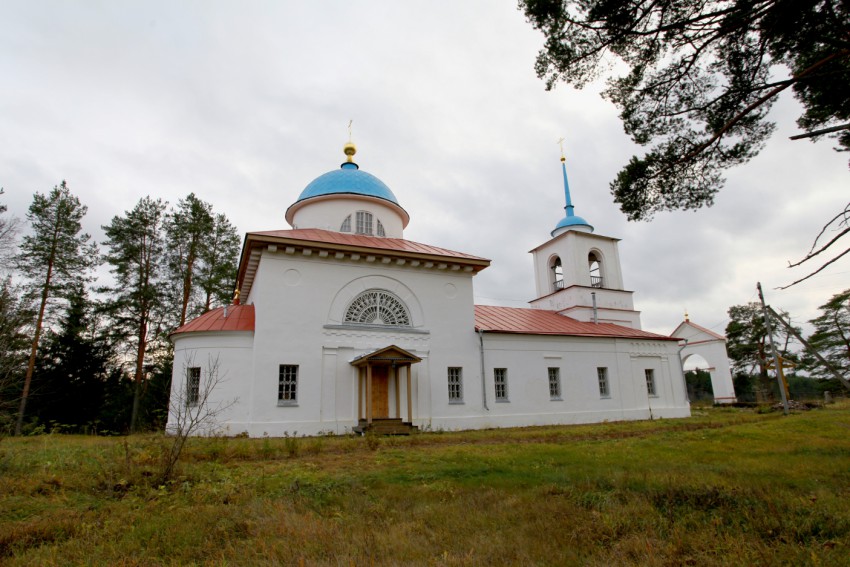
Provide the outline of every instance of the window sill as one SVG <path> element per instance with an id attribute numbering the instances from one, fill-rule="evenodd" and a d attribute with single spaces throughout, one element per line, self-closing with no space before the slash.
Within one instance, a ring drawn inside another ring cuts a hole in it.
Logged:
<path id="1" fill-rule="evenodd" d="M 563 401 L 563 398 L 561 397 L 550 397 L 550 401 Z"/>
<path id="2" fill-rule="evenodd" d="M 464 405 L 464 402 L 461 400 L 451 400 L 447 403 L 449 403 L 449 405 Z"/>
<path id="3" fill-rule="evenodd" d="M 600 399 L 610 399 L 613 397 L 610 395 L 602 395 L 601 394 Z"/>
<path id="4" fill-rule="evenodd" d="M 510 403 L 510 400 L 506 399 L 498 399 L 494 401 L 497 403 Z"/>
<path id="5" fill-rule="evenodd" d="M 298 407 L 298 403 L 293 401 L 278 401 L 277 403 L 277 407 Z"/>

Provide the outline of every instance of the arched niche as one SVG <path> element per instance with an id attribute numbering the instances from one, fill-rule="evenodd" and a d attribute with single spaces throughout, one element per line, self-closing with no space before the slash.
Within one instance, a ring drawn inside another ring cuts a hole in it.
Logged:
<path id="1" fill-rule="evenodd" d="M 550 280 L 551 282 L 552 292 L 560 290 L 564 287 L 563 267 L 561 259 L 558 255 L 552 255 L 549 260 Z"/>
<path id="2" fill-rule="evenodd" d="M 410 318 L 410 328 L 422 328 L 425 324 L 424 312 L 416 295 L 404 284 L 396 279 L 381 275 L 370 275 L 354 279 L 343 286 L 336 294 L 331 304 L 328 315 L 328 324 L 337 325 L 345 324 L 346 313 L 353 301 L 364 293 L 374 290 L 382 290 L 391 294 L 403 303 L 406 308 Z"/>
<path id="3" fill-rule="evenodd" d="M 591 287 L 597 288 L 601 288 L 605 287 L 605 278 L 604 267 L 605 265 L 602 253 L 597 249 L 591 249 L 588 253 L 588 268 Z"/>

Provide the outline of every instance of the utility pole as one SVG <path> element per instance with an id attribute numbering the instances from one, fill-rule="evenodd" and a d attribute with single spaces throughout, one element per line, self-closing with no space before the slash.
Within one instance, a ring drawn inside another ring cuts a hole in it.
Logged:
<path id="1" fill-rule="evenodd" d="M 774 358 L 778 384 L 784 408 L 784 414 L 788 416 L 789 410 L 789 406 L 784 386 L 781 375 L 781 360 L 773 339 L 771 321 L 768 309 L 765 303 L 761 284 L 757 281 L 757 286 L 759 297 L 761 303 L 768 336 Z"/>

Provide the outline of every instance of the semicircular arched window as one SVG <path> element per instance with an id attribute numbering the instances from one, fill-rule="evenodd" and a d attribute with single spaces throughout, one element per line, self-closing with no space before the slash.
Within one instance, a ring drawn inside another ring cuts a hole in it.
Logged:
<path id="1" fill-rule="evenodd" d="M 410 317 L 407 308 L 399 298 L 390 292 L 376 289 L 372 289 L 361 293 L 350 303 L 345 313 L 343 321 L 347 323 L 389 326 L 410 326 Z"/>

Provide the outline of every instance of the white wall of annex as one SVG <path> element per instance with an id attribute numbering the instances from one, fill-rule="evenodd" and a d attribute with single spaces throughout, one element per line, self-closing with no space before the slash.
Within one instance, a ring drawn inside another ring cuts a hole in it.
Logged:
<path id="1" fill-rule="evenodd" d="M 218 425 L 210 430 L 199 432 L 205 434 L 219 433 L 235 435 L 247 430 L 250 419 L 249 402 L 254 375 L 253 368 L 253 332 L 210 332 L 177 335 L 173 338 L 174 352 L 171 398 L 167 431 L 172 431 L 176 426 L 175 403 L 185 402 L 187 368 L 192 367 L 201 367 L 201 390 L 208 388 L 213 370 L 217 371 L 216 385 L 210 393 L 207 409 L 225 408 L 215 416 Z"/>

